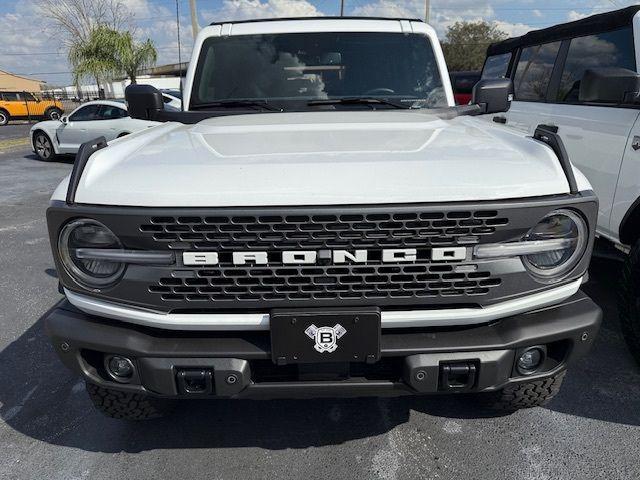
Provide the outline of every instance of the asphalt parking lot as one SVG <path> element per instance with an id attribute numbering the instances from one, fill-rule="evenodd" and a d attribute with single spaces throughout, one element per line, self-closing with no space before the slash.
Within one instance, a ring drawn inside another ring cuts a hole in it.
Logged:
<path id="1" fill-rule="evenodd" d="M 19 122 L 12 122 L 7 125 L 0 127 L 0 142 L 7 140 L 15 140 L 13 139 L 27 140 L 28 133 L 32 125 L 23 120 Z"/>
<path id="2" fill-rule="evenodd" d="M 548 406 L 497 417 L 482 415 L 469 397 L 285 401 L 189 402 L 171 418 L 145 423 L 129 423 L 105 418 L 92 409 L 81 382 L 62 367 L 43 332 L 42 315 L 60 299 L 48 241 L 44 216 L 50 193 L 71 167 L 70 158 L 43 164 L 25 146 L 3 147 L 11 132 L 0 126 L 0 353 L 0 479 L 204 478 L 211 479 L 311 479 L 322 478 L 349 479 L 633 479 L 640 478 L 640 368 L 634 364 L 622 340 L 615 307 L 615 287 L 620 265 L 612 260 L 594 259 L 587 291 L 605 310 L 605 322 L 591 354 L 570 371 L 561 394 Z"/>

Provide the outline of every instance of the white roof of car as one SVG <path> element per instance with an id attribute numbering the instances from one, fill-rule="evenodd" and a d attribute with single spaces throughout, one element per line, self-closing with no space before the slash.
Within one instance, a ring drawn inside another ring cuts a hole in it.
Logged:
<path id="1" fill-rule="evenodd" d="M 127 106 L 124 100 L 120 101 L 116 100 L 95 100 L 91 101 L 88 101 L 79 106 L 81 107 L 89 105 L 105 105 L 114 106 L 127 110 Z"/>

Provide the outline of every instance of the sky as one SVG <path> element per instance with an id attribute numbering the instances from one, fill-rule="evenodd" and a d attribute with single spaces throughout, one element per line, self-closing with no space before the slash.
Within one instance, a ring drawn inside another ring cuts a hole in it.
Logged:
<path id="1" fill-rule="evenodd" d="M 71 84 L 70 68 L 66 60 L 66 50 L 61 41 L 61 33 L 48 26 L 44 16 L 38 10 L 38 0 L 0 0 L 0 69 L 46 81 L 51 87 Z M 431 0 L 431 23 L 442 38 L 448 26 L 459 20 L 484 20 L 493 22 L 512 37 L 529 31 L 638 3 L 638 1 L 618 0 Z M 183 61 L 189 58 L 192 42 L 189 0 L 120 0 L 128 10 L 129 21 L 140 39 L 152 38 L 159 53 L 158 65 L 176 62 L 178 57 L 176 2 L 180 11 L 181 53 Z M 217 21 L 298 16 L 339 15 L 340 0 L 197 0 L 198 21 L 201 26 Z M 345 0 L 345 15 L 425 18 L 425 0 Z"/>

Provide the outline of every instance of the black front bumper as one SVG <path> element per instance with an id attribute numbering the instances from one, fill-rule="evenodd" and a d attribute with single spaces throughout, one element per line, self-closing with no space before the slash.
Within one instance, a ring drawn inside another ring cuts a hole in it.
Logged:
<path id="1" fill-rule="evenodd" d="M 557 306 L 509 317 L 481 326 L 408 329 L 383 329 L 381 340 L 381 360 L 373 364 L 274 365 L 271 359 L 269 332 L 180 332 L 151 329 L 88 315 L 62 300 L 46 317 L 46 330 L 64 364 L 90 382 L 109 388 L 174 398 L 252 398 L 391 395 L 487 391 L 498 390 L 509 384 L 549 377 L 567 368 L 569 364 L 587 353 L 601 324 L 602 312 L 583 292 L 578 293 Z M 105 372 L 104 355 L 118 354 L 132 359 L 137 371 L 129 384 L 117 383 Z M 531 375 L 521 376 L 514 367 L 518 354 L 530 346 L 541 346 L 548 352 L 543 368 Z M 204 382 L 205 391 L 187 392 L 185 378 Z"/>

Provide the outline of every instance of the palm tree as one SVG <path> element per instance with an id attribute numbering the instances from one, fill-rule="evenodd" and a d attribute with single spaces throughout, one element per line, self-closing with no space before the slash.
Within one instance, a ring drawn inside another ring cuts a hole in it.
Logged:
<path id="1" fill-rule="evenodd" d="M 136 77 L 138 72 L 143 69 L 148 68 L 154 65 L 157 59 L 157 52 L 150 38 L 141 43 L 136 43 L 133 38 L 130 32 L 123 32 L 118 35 L 114 50 L 116 62 L 121 72 L 127 75 L 130 79 L 132 84 L 136 84 Z"/>
<path id="2" fill-rule="evenodd" d="M 69 49 L 68 58 L 73 70 L 74 78 L 74 83 L 78 84 L 81 79 L 87 77 L 93 77 L 96 81 L 98 88 L 100 87 L 100 81 L 109 78 L 118 72 L 119 68 L 113 54 L 113 50 L 112 46 L 118 33 L 110 28 L 103 26 L 99 26 L 93 29 L 87 39 L 79 39 L 74 42 Z"/>
<path id="3" fill-rule="evenodd" d="M 139 70 L 153 66 L 157 59 L 157 52 L 152 41 L 148 39 L 140 44 L 136 42 L 130 32 L 120 32 L 103 25 L 99 25 L 92 30 L 87 40 L 74 43 L 70 48 L 68 57 L 73 69 L 74 76 L 76 83 L 83 77 L 91 76 L 95 78 L 99 85 L 100 80 L 112 78 L 117 75 L 125 74 L 129 77 L 132 83 L 136 83 L 136 77 Z"/>

